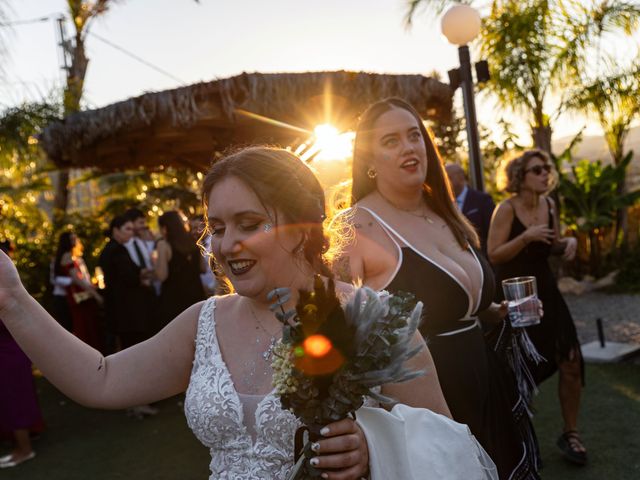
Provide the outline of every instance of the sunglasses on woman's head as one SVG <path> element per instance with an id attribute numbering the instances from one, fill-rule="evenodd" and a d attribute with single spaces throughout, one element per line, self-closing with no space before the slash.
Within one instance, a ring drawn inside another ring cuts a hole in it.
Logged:
<path id="1" fill-rule="evenodd" d="M 547 174 L 551 172 L 551 165 L 547 164 L 543 164 L 545 165 L 536 165 L 532 167 L 525 169 L 525 173 L 532 172 L 536 175 L 541 175 L 544 170 Z"/>

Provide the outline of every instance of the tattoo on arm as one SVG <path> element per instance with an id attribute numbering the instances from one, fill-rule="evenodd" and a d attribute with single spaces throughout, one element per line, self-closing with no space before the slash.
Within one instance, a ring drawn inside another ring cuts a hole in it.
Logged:
<path id="1" fill-rule="evenodd" d="M 334 271 L 337 279 L 346 283 L 351 283 L 353 280 L 353 278 L 350 266 L 349 257 L 343 256 L 338 259 L 334 264 Z"/>

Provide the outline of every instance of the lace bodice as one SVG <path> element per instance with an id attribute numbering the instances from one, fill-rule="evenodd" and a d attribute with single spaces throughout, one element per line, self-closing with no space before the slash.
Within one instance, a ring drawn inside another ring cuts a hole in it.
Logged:
<path id="1" fill-rule="evenodd" d="M 204 303 L 198 321 L 194 362 L 185 401 L 185 412 L 188 424 L 198 439 L 209 449 L 212 458 L 210 465 L 211 474 L 210 479 L 256 480 L 269 479 L 285 479 L 293 464 L 294 434 L 300 423 L 290 412 L 282 410 L 279 399 L 271 392 L 258 402 L 255 412 L 255 441 L 246 425 L 254 422 L 244 422 L 244 410 L 228 369 L 221 355 L 215 329 L 215 296 Z"/>

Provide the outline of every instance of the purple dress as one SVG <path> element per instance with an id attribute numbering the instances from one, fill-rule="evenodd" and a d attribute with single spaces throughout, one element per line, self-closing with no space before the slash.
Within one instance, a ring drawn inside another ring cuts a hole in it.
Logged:
<path id="1" fill-rule="evenodd" d="M 13 431 L 21 429 L 28 429 L 32 431 L 41 431 L 43 427 L 42 415 L 38 402 L 31 367 L 31 362 L 15 341 L 0 319 L 0 436 L 6 437 L 11 435 Z"/>

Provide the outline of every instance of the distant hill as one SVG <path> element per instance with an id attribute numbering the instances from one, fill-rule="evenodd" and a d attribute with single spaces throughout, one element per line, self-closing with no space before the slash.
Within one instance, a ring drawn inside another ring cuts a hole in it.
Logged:
<path id="1" fill-rule="evenodd" d="M 577 159 L 601 160 L 605 163 L 611 163 L 611 157 L 607 146 L 603 136 L 584 136 L 582 142 L 574 149 L 574 158 Z M 630 186 L 636 187 L 640 186 L 640 126 L 632 128 L 629 133 L 625 145 L 625 151 L 634 150 L 634 158 L 629 168 L 629 176 Z M 553 149 L 554 153 L 561 153 L 574 137 L 564 137 L 553 141 Z"/>

